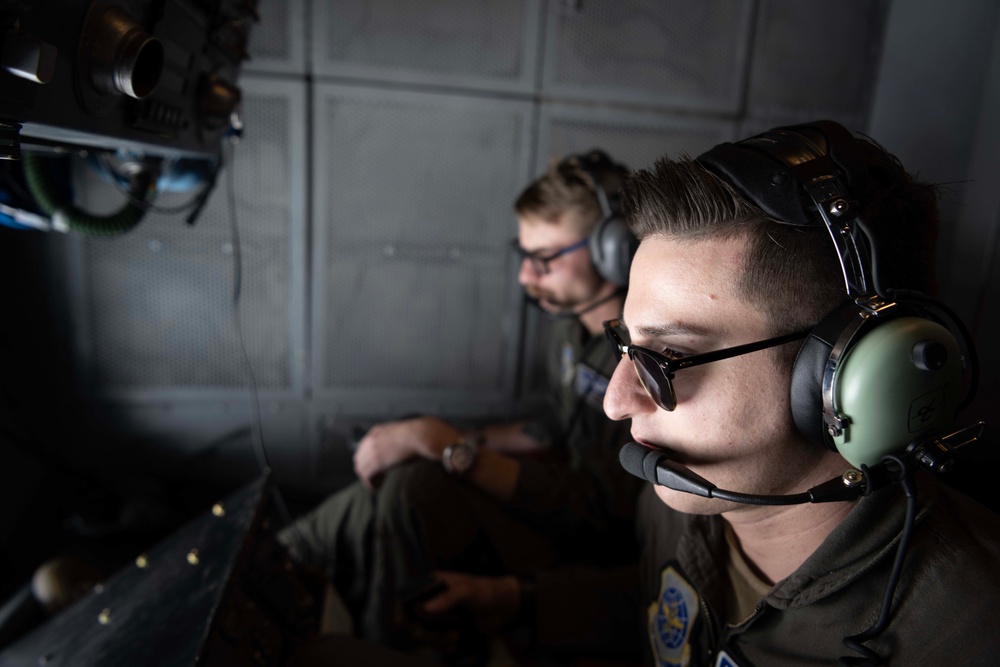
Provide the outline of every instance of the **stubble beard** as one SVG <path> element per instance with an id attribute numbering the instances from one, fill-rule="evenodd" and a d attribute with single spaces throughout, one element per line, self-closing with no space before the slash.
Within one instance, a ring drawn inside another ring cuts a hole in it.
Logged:
<path id="1" fill-rule="evenodd" d="M 525 293 L 531 298 L 535 299 L 544 310 L 554 313 L 566 313 L 571 312 L 579 304 L 570 301 L 557 299 L 551 291 L 543 289 L 533 285 L 524 286 Z"/>

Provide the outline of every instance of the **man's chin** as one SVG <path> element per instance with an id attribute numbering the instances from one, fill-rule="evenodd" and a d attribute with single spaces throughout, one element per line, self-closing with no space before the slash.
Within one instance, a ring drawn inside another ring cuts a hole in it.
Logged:
<path id="1" fill-rule="evenodd" d="M 555 302 L 542 298 L 538 298 L 537 301 L 538 306 L 547 313 L 555 315 L 573 315 L 573 308 L 571 305 L 559 302 Z"/>

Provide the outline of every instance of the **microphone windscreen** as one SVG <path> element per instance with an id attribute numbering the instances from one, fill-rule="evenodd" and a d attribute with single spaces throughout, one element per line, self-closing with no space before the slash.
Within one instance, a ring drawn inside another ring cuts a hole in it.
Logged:
<path id="1" fill-rule="evenodd" d="M 656 479 L 655 465 L 657 459 L 656 452 L 644 446 L 634 442 L 629 442 L 622 446 L 619 455 L 620 463 L 625 470 L 631 474 L 641 479 L 655 483 Z M 647 458 L 651 460 L 652 466 L 647 467 L 646 462 Z"/>
<path id="2" fill-rule="evenodd" d="M 663 451 L 641 445 L 630 441 L 621 448 L 619 455 L 620 463 L 627 472 L 641 479 L 672 489 L 705 497 L 712 497 L 715 486 L 686 467 L 672 460 Z"/>

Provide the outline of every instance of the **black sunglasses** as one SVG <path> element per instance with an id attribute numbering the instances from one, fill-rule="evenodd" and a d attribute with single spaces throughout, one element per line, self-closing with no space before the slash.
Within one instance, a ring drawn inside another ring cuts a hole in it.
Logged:
<path id="1" fill-rule="evenodd" d="M 668 411 L 673 411 L 677 406 L 676 396 L 672 382 L 675 371 L 738 356 L 773 347 L 804 338 L 809 334 L 809 330 L 783 335 L 765 340 L 680 358 L 672 359 L 652 350 L 626 343 L 629 334 L 619 319 L 604 321 L 604 327 L 607 337 L 615 346 L 622 357 L 627 356 L 631 359 L 641 385 L 657 406 Z"/>
<path id="2" fill-rule="evenodd" d="M 555 251 L 547 255 L 542 255 L 535 251 L 529 251 L 520 246 L 519 239 L 516 238 L 511 241 L 511 248 L 518 254 L 522 261 L 527 258 L 530 261 L 535 272 L 541 275 L 549 274 L 550 270 L 549 263 L 559 257 L 574 251 L 583 247 L 589 243 L 589 239 L 585 238 L 573 244 Z"/>

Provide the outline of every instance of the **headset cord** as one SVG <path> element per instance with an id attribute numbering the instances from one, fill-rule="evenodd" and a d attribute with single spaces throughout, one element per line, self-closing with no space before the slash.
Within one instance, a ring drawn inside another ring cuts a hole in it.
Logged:
<path id="1" fill-rule="evenodd" d="M 538 299 L 530 296 L 525 296 L 525 300 L 531 305 L 542 311 L 544 315 L 553 319 L 572 319 L 577 318 L 582 315 L 615 298 L 627 293 L 627 288 L 623 287 L 619 287 L 610 294 L 588 305 L 581 310 L 577 311 L 570 311 L 550 312 L 541 307 Z"/>
<path id="2" fill-rule="evenodd" d="M 880 635 L 887 626 L 891 610 L 892 600 L 902 570 L 902 566 L 913 531 L 917 502 L 912 468 L 901 458 L 894 455 L 887 455 L 882 458 L 882 462 L 892 461 L 900 467 L 899 480 L 906 496 L 906 511 L 899 544 L 897 548 L 895 559 L 883 597 L 879 617 L 870 628 L 858 634 L 843 638 L 843 643 L 846 647 L 860 654 L 861 657 L 851 656 L 841 657 L 838 662 L 845 667 L 875 667 L 886 664 L 886 659 L 862 643 Z"/>

